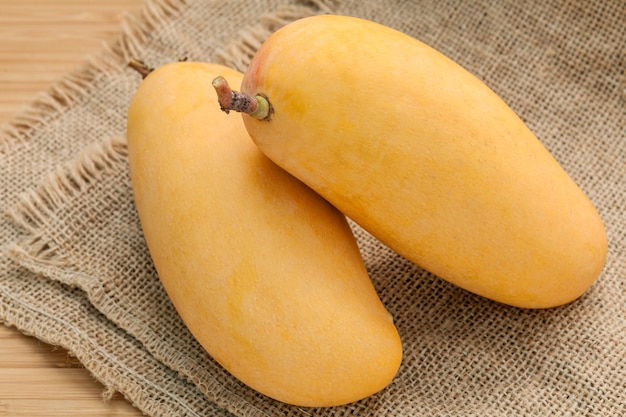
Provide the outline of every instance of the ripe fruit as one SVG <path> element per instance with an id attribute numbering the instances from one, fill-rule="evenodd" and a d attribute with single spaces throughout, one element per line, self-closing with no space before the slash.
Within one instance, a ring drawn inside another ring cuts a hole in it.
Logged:
<path id="1" fill-rule="evenodd" d="M 401 343 L 391 317 L 382 304 L 367 274 L 354 238 L 344 216 L 314 192 L 266 158 L 251 141 L 240 119 L 226 116 L 214 104 L 215 94 L 210 81 L 220 72 L 234 82 L 240 82 L 242 74 L 217 65 L 194 63 L 174 63 L 158 68 L 147 76 L 138 89 L 128 112 L 128 146 L 131 177 L 137 208 L 149 249 L 162 283 L 183 320 L 206 351 L 236 377 L 258 391 L 283 402 L 305 406 L 330 406 L 359 400 L 385 387 L 395 375 L 401 360 Z"/>
<path id="2" fill-rule="evenodd" d="M 273 34 L 257 52 L 246 72 L 238 100 L 250 103 L 252 116 L 244 115 L 244 123 L 253 140 L 268 157 L 304 182 L 379 239 L 410 260 L 454 284 L 494 300 L 520 307 L 540 308 L 556 306 L 576 299 L 590 287 L 603 268 L 608 245 L 603 224 L 593 205 L 526 126 L 498 96 L 474 76 L 443 55 L 415 39 L 381 25 L 356 18 L 329 15 L 307 18 L 292 23 Z M 215 84 L 222 108 L 242 110 L 229 102 L 228 86 L 217 78 Z"/>

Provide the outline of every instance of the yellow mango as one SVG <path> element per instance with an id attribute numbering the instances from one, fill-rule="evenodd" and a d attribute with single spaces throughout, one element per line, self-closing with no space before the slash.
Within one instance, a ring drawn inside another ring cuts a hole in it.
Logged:
<path id="1" fill-rule="evenodd" d="M 401 362 L 402 350 L 398 332 L 373 287 L 346 218 L 320 196 L 266 158 L 251 141 L 240 118 L 227 117 L 216 105 L 211 80 L 219 73 L 238 83 L 244 75 L 219 65 L 183 62 L 162 66 L 147 75 L 138 88 L 129 109 L 127 132 L 130 171 L 136 206 L 150 253 L 161 281 L 183 321 L 207 352 L 230 373 L 252 388 L 279 401 L 302 406 L 330 406 L 356 401 L 379 391 L 393 379 Z"/>
<path id="2" fill-rule="evenodd" d="M 244 77 L 240 92 L 231 93 L 237 100 L 230 104 L 229 86 L 217 78 L 214 83 L 222 108 L 243 111 L 246 129 L 264 154 L 322 195 L 336 207 L 398 253 L 440 277 L 477 294 L 509 305 L 531 308 L 553 307 L 576 300 L 591 286 L 603 268 L 608 247 L 603 223 L 592 203 L 509 106 L 477 78 L 438 51 L 411 37 L 373 22 L 350 17 L 326 15 L 294 21 L 271 36 L 256 53 Z M 250 109 L 241 109 L 237 104 L 247 99 Z"/>

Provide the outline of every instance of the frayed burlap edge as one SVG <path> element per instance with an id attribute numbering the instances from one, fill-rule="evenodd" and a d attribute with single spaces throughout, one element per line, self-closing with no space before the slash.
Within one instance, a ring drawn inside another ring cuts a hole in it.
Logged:
<path id="1" fill-rule="evenodd" d="M 36 259 L 38 263 L 57 267 L 72 268 L 71 260 L 66 257 L 62 250 L 41 235 L 40 229 L 55 212 L 71 202 L 73 198 L 100 178 L 117 163 L 126 162 L 127 150 L 125 138 L 114 137 L 107 140 L 95 143 L 85 149 L 71 162 L 59 167 L 48 175 L 47 179 L 37 187 L 26 191 L 20 195 L 18 203 L 7 213 L 14 222 L 26 232 L 25 237 L 21 240 L 19 245 L 15 242 L 8 245 L 8 252 L 13 258 L 22 260 L 31 259 Z M 77 285 L 77 283 L 65 282 L 70 285 Z"/>
<path id="2" fill-rule="evenodd" d="M 180 415 L 200 417 L 198 413 L 188 408 L 186 404 L 179 402 L 175 405 L 166 401 L 155 401 L 153 399 L 171 395 L 155 384 L 147 380 L 139 373 L 126 367 L 121 367 L 118 359 L 109 354 L 106 350 L 78 328 L 50 315 L 47 311 L 36 308 L 7 293 L 3 293 L 3 301 L 0 305 L 0 316 L 7 319 L 6 324 L 14 326 L 26 335 L 33 336 L 46 343 L 57 346 L 62 346 L 78 359 L 98 382 L 104 385 L 102 398 L 105 403 L 117 392 L 121 393 L 127 400 L 144 413 L 151 416 L 168 417 L 174 415 Z M 35 322 L 37 327 L 37 332 L 31 331 Z M 82 305 L 86 310 L 90 306 Z M 216 408 L 215 412 L 222 411 Z M 28 310 L 28 315 L 23 313 Z M 123 368 L 123 372 L 118 371 Z"/>
<path id="3" fill-rule="evenodd" d="M 149 34 L 153 30 L 167 18 L 176 14 L 185 3 L 184 0 L 156 0 L 146 2 L 138 14 L 125 14 L 121 24 L 121 32 L 112 41 L 103 44 L 103 49 L 97 54 L 90 57 L 80 70 L 68 74 L 45 91 L 39 94 L 36 100 L 31 103 L 10 121 L 0 127 L 0 153 L 6 153 L 8 144 L 17 141 L 28 141 L 30 136 L 29 132 L 43 125 L 57 113 L 75 104 L 79 98 L 87 94 L 94 78 L 103 71 L 122 72 L 129 57 L 138 56 Z"/>

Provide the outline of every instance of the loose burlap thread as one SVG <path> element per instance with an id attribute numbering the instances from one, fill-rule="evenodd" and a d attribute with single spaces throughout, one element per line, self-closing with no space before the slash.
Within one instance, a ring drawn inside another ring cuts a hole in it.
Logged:
<path id="1" fill-rule="evenodd" d="M 517 2 L 294 0 L 242 1 L 147 1 L 141 16 L 127 18 L 118 39 L 99 54 L 79 73 L 69 75 L 22 114 L 3 128 L 0 144 L 0 187 L 2 246 L 0 257 L 0 320 L 49 343 L 65 346 L 112 392 L 118 391 L 150 416 L 476 416 L 611 416 L 626 415 L 626 228 L 622 213 L 626 205 L 626 3 L 620 0 L 601 2 L 561 2 L 556 0 Z M 132 199 L 124 135 L 126 110 L 140 79 L 125 63 L 133 56 L 155 66 L 181 59 L 219 62 L 243 71 L 254 52 L 269 34 L 294 19 L 317 13 L 347 14 L 374 20 L 407 33 L 435 47 L 481 78 L 511 105 L 594 202 L 606 224 L 610 246 L 606 267 L 596 284 L 579 301 L 551 310 L 525 310 L 501 305 L 456 288 L 403 259 L 352 223 L 366 265 L 383 302 L 394 316 L 403 341 L 404 358 L 400 372 L 389 387 L 368 399 L 341 407 L 315 409 L 290 406 L 266 398 L 237 381 L 210 358 L 188 332 L 162 289 L 144 241 Z"/>

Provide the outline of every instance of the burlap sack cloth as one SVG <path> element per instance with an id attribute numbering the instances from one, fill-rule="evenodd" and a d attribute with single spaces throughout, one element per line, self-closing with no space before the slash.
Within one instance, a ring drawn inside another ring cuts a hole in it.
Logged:
<path id="1" fill-rule="evenodd" d="M 3 130 L 0 140 L 0 190 L 2 251 L 0 258 L 0 320 L 49 343 L 67 347 L 111 392 L 119 391 L 148 415 L 155 416 L 468 416 L 626 416 L 626 221 L 622 213 L 626 204 L 626 4 L 622 0 L 598 2 L 545 0 L 527 1 L 298 1 L 294 0 L 180 1 L 148 0 L 141 16 L 128 19 L 117 41 L 96 56 L 82 72 L 70 75 Z M 595 203 L 607 225 L 610 247 L 606 268 L 596 284 L 580 300 L 556 309 L 531 311 L 500 305 L 457 288 L 412 265 L 354 225 L 366 265 L 385 305 L 393 314 L 404 344 L 404 361 L 395 381 L 383 392 L 357 403 L 329 409 L 305 409 L 277 403 L 245 387 L 216 364 L 190 336 L 164 293 L 147 252 L 134 207 L 128 172 L 124 134 L 126 109 L 141 78 L 125 65 L 129 57 L 141 58 L 154 66 L 181 59 L 221 62 L 244 71 L 252 53 L 273 30 L 298 17 L 329 12 L 369 18 L 405 32 L 437 48 L 481 78 L 512 106 Z"/>

